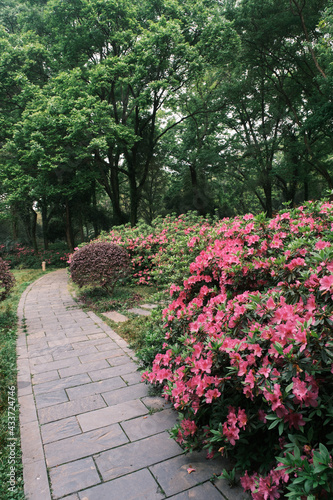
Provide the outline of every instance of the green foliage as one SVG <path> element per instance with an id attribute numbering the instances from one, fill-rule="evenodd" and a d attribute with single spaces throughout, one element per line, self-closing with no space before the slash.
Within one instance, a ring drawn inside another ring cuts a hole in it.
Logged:
<path id="1" fill-rule="evenodd" d="M 128 253 L 122 247 L 106 242 L 100 242 L 98 243 L 91 243 L 79 249 L 71 256 L 69 269 L 73 282 L 80 287 L 88 285 L 93 286 L 102 287 L 111 295 L 118 281 L 123 280 L 129 274 L 130 264 Z"/>

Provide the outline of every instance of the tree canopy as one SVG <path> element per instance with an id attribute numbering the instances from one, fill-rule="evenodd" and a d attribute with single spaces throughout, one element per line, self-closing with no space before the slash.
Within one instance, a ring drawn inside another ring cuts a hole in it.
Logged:
<path id="1" fill-rule="evenodd" d="M 194 210 L 203 215 L 217 213 L 221 218 L 241 212 L 264 210 L 269 217 L 286 202 L 292 205 L 313 198 L 319 198 L 333 188 L 332 145 L 333 11 L 330 2 L 325 0 L 132 0 L 29 0 L 2 0 L 0 16 L 0 104 L 1 218 L 12 224 L 14 240 L 17 236 L 16 219 L 23 221 L 27 239 L 38 249 L 36 231 L 40 218 L 45 247 L 55 237 L 52 227 L 59 224 L 71 250 L 76 241 L 113 225 L 129 222 L 134 226 L 140 217 L 149 222 L 156 215 Z"/>

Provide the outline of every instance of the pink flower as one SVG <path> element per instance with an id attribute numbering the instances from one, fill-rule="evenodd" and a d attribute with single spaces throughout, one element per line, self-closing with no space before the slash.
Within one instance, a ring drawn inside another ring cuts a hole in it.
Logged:
<path id="1" fill-rule="evenodd" d="M 238 415 L 237 415 L 239 426 L 243 429 L 245 429 L 247 422 L 248 421 L 247 416 L 244 409 L 239 409 L 238 411 Z"/>
<path id="2" fill-rule="evenodd" d="M 181 423 L 181 426 L 183 430 L 183 435 L 186 436 L 192 435 L 193 436 L 197 429 L 197 427 L 194 421 L 187 419 L 183 419 Z"/>
<path id="3" fill-rule="evenodd" d="M 280 494 L 278 490 L 278 485 L 277 485 L 273 483 L 272 485 L 272 479 L 269 475 L 265 478 L 260 477 L 259 482 L 258 493 L 262 495 L 263 500 L 272 500 L 280 498 Z"/>
<path id="4" fill-rule="evenodd" d="M 306 422 L 304 421 L 303 416 L 302 414 L 298 413 L 289 413 L 285 416 L 284 417 L 284 421 L 289 424 L 289 428 L 293 427 L 297 430 L 299 430 L 300 426 L 304 426 Z"/>
<path id="5" fill-rule="evenodd" d="M 256 483 L 254 474 L 251 478 L 246 470 L 244 476 L 240 478 L 240 481 L 242 486 L 245 491 L 247 490 L 254 491 L 256 487 Z"/>
<path id="6" fill-rule="evenodd" d="M 315 248 L 318 249 L 322 249 L 328 247 L 332 246 L 331 245 L 329 242 L 321 240 L 320 240 L 316 243 Z"/>
<path id="7" fill-rule="evenodd" d="M 228 427 L 227 423 L 225 422 L 223 425 L 223 433 L 226 439 L 234 446 L 239 438 L 239 428 L 238 428 L 234 426 Z"/>
<path id="8" fill-rule="evenodd" d="M 258 414 L 259 420 L 263 422 L 264 423 L 266 423 L 267 422 L 266 415 L 264 411 L 265 410 L 260 409 L 259 411 L 258 409 Z"/>
<path id="9" fill-rule="evenodd" d="M 332 274 L 328 276 L 324 276 L 319 282 L 321 286 L 320 286 L 319 290 L 324 291 L 324 292 L 329 291 L 333 294 L 333 274 Z"/>
<path id="10" fill-rule="evenodd" d="M 206 392 L 205 396 L 207 404 L 208 403 L 212 403 L 212 400 L 218 398 L 221 394 L 218 390 L 218 389 L 214 388 L 216 389 L 210 389 Z"/>
<path id="11" fill-rule="evenodd" d="M 269 391 L 265 389 L 263 391 L 265 399 L 270 402 L 272 406 L 272 410 L 274 411 L 281 406 L 282 406 L 281 397 L 282 396 L 279 384 L 275 384 L 273 392 L 269 392 Z"/>

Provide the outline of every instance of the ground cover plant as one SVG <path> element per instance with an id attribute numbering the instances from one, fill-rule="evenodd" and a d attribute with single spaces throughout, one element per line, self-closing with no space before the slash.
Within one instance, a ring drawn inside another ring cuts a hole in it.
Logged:
<path id="1" fill-rule="evenodd" d="M 0 303 L 0 452 L 0 498 L 4 500 L 22 500 L 25 498 L 23 488 L 22 464 L 20 446 L 19 417 L 17 397 L 17 378 L 16 355 L 17 320 L 17 308 L 20 297 L 26 286 L 42 275 L 42 271 L 32 270 L 14 270 L 13 272 L 16 281 L 10 295 Z M 9 433 L 13 432 L 10 437 L 15 439 L 15 458 L 8 444 L 13 444 L 13 440 L 9 441 Z M 11 467 L 15 467 L 15 487 L 10 483 L 11 475 Z M 15 426 L 12 416 L 15 412 Z"/>
<path id="2" fill-rule="evenodd" d="M 154 384 L 161 385 L 165 396 L 173 402 L 181 417 L 181 421 L 172 434 L 187 449 L 207 448 L 209 455 L 222 454 L 230 457 L 242 475 L 241 484 L 256 500 L 286 497 L 296 499 L 332 498 L 333 486 L 332 450 L 333 446 L 333 406 L 332 402 L 333 360 L 332 332 L 333 328 L 333 204 L 327 201 L 308 204 L 293 210 L 285 210 L 271 219 L 250 214 L 219 222 L 215 229 L 219 235 L 190 263 L 189 274 L 182 284 L 170 285 L 171 303 L 164 310 L 164 342 L 144 378 Z"/>

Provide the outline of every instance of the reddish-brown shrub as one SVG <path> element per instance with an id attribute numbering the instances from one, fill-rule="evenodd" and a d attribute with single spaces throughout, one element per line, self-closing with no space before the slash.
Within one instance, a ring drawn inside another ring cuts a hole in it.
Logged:
<path id="1" fill-rule="evenodd" d="M 128 275 L 130 268 L 130 260 L 127 251 L 123 248 L 113 244 L 104 242 L 89 244 L 79 249 L 72 255 L 69 269 L 73 282 L 77 284 L 80 288 L 85 285 L 98 286 L 103 287 L 111 295 L 117 282 L 122 278 Z"/>
<path id="2" fill-rule="evenodd" d="M 4 300 L 9 294 L 11 290 L 15 283 L 15 279 L 13 273 L 9 270 L 9 266 L 7 262 L 0 258 L 0 301 Z"/>

